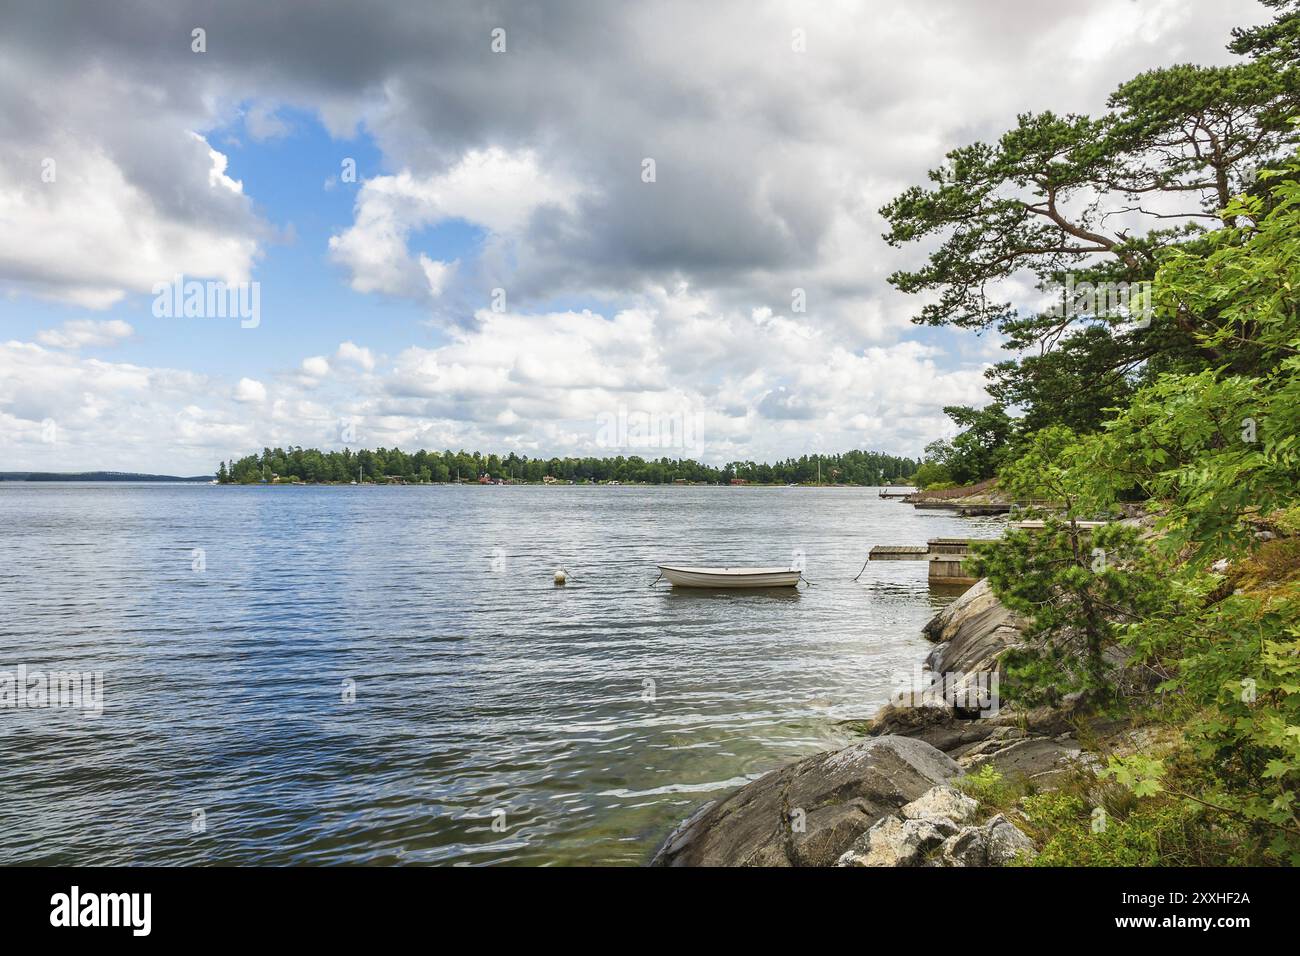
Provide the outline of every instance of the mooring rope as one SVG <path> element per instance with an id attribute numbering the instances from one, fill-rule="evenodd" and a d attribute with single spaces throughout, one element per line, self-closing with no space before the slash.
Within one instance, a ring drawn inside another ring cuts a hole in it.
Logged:
<path id="1" fill-rule="evenodd" d="M 647 587 L 654 587 L 663 576 L 662 570 L 655 580 Z"/>
<path id="2" fill-rule="evenodd" d="M 869 558 L 865 561 L 857 576 L 856 575 L 852 582 L 857 582 L 860 577 L 862 573 L 864 573 L 866 568 L 869 563 Z"/>

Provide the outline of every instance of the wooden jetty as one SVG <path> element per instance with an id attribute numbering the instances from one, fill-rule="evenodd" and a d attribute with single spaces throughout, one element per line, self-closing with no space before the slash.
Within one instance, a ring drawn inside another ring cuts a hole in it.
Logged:
<path id="1" fill-rule="evenodd" d="M 931 585 L 945 585 L 970 586 L 979 580 L 969 575 L 963 567 L 963 561 L 969 555 L 971 543 L 975 541 L 997 539 L 935 538 L 929 540 L 925 546 L 877 546 L 870 549 L 868 561 L 924 560 L 928 562 L 928 579 Z"/>
<path id="2" fill-rule="evenodd" d="M 1011 503 L 972 503 L 957 501 L 949 501 L 928 499 L 910 502 L 916 510 L 947 510 L 957 512 L 959 516 L 983 516 L 1005 514 L 1017 509 L 1018 505 Z"/>
<path id="3" fill-rule="evenodd" d="M 964 567 L 963 562 L 969 555 L 974 542 L 999 540 L 995 538 L 973 538 L 940 537 L 929 539 L 925 546 L 896 545 L 881 545 L 871 548 L 867 561 L 889 561 L 912 560 L 928 562 L 928 579 L 931 585 L 969 586 L 977 583 L 978 579 L 970 575 Z M 1012 527 L 1027 530 L 1041 530 L 1046 524 L 1040 520 L 1028 520 L 1011 523 Z M 1105 525 L 1105 521 L 1076 521 L 1084 533 Z"/>
<path id="4" fill-rule="evenodd" d="M 903 560 L 920 560 L 928 556 L 929 550 L 927 546 L 878 546 L 871 549 L 869 553 L 869 560 L 874 561 Z"/>

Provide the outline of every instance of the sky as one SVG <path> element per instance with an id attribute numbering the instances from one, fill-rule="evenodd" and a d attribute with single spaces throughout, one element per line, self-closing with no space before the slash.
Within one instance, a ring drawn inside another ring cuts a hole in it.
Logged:
<path id="1" fill-rule="evenodd" d="M 1143 69 L 1183 62 L 1226 63 L 1230 27 L 1270 19 L 1254 0 L 873 0 L 869 2 L 403 3 L 128 0 L 0 3 L 0 471 L 97 469 L 198 475 L 265 446 L 448 448 L 537 456 L 626 454 L 759 461 L 860 448 L 918 457 L 927 442 L 953 433 L 944 405 L 986 405 L 984 369 L 1004 356 L 996 336 L 912 325 L 922 303 L 891 288 L 886 276 L 924 261 L 926 248 L 889 248 L 878 209 L 962 144 L 995 139 L 1024 111 L 1102 112 L 1108 92 Z"/>

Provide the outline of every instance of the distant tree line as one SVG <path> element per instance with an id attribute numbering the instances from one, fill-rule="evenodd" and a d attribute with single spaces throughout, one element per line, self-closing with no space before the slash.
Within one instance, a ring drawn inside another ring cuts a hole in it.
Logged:
<path id="1" fill-rule="evenodd" d="M 312 483 L 362 481 L 444 482 L 477 481 L 480 477 L 538 483 L 548 477 L 562 481 L 611 481 L 665 484 L 676 481 L 726 483 L 735 478 L 758 484 L 812 483 L 820 479 L 824 484 L 865 485 L 906 480 L 916 471 L 920 461 L 875 452 L 853 451 L 840 454 L 789 458 L 775 463 L 733 462 L 718 468 L 689 459 L 646 459 L 639 456 L 536 458 L 511 453 L 507 455 L 423 450 L 408 453 L 397 448 L 390 449 L 325 451 L 294 447 L 272 449 L 220 464 L 216 475 L 220 483 L 248 484 L 277 479 Z"/>
<path id="2" fill-rule="evenodd" d="M 99 471 L 87 472 L 0 472 L 0 481 L 51 482 L 129 482 L 133 483 L 152 482 L 210 482 L 213 475 L 197 476 L 178 476 L 150 474 Z"/>

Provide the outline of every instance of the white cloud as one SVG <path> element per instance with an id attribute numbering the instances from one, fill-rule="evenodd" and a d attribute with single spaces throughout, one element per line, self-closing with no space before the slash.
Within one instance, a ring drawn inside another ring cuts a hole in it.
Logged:
<path id="1" fill-rule="evenodd" d="M 907 342 L 856 351 L 809 325 L 760 310 L 750 315 L 721 311 L 706 296 L 680 288 L 606 318 L 593 312 L 540 314 L 479 312 L 473 328 L 452 331 L 450 343 L 437 348 L 410 347 L 396 357 L 392 370 L 377 383 L 383 393 L 365 402 L 367 416 L 382 412 L 386 439 L 551 453 L 616 454 L 630 450 L 599 447 L 597 421 L 620 413 L 667 415 L 682 411 L 708 423 L 702 446 L 667 452 L 723 461 L 735 457 L 778 457 L 808 450 L 813 440 L 821 450 L 867 447 L 917 455 L 926 442 L 949 429 L 943 405 L 983 403 L 983 362 L 951 371 L 938 367 L 935 348 Z"/>
<path id="2" fill-rule="evenodd" d="M 456 271 L 457 262 L 445 262 L 434 260 L 423 254 L 418 257 L 419 264 L 428 284 L 429 295 L 434 298 L 439 297 Z"/>
<path id="3" fill-rule="evenodd" d="M 469 150 L 446 172 L 417 175 L 409 171 L 365 180 L 357 197 L 354 224 L 328 241 L 332 258 L 350 271 L 353 290 L 419 298 L 439 295 L 456 264 L 436 261 L 422 254 L 413 259 L 407 247 L 408 238 L 423 228 L 455 218 L 480 226 L 496 237 L 517 237 L 536 210 L 548 206 L 570 209 L 579 191 L 573 183 L 541 168 L 536 153 L 526 150 L 512 153 L 497 147 Z"/>
<path id="4" fill-rule="evenodd" d="M 235 195 L 241 195 L 243 191 L 242 181 L 237 181 L 226 175 L 228 164 L 228 156 L 210 147 L 205 139 L 197 133 L 191 132 L 190 137 L 206 148 L 211 164 L 208 173 L 208 185 L 215 190 L 224 190 Z"/>
<path id="5" fill-rule="evenodd" d="M 49 350 L 32 343 L 11 341 L 0 344 L 0 456 L 10 468 L 24 470 L 149 470 L 165 473 L 202 474 L 214 469 L 217 458 L 229 449 L 246 447 L 259 433 L 250 421 L 241 418 L 228 400 L 215 400 L 212 380 L 186 371 L 88 359 L 71 352 Z"/>
<path id="6" fill-rule="evenodd" d="M 115 345 L 131 336 L 134 330 L 130 324 L 122 320 L 110 320 L 98 321 L 86 319 L 65 321 L 59 328 L 41 331 L 37 335 L 37 341 L 46 346 L 64 349 L 76 349 L 86 347 L 105 347 Z"/>
<path id="7" fill-rule="evenodd" d="M 265 402 L 267 398 L 267 389 L 260 381 L 245 377 L 239 380 L 234 389 L 233 394 L 234 399 L 239 402 L 260 404 Z"/>
<path id="8" fill-rule="evenodd" d="M 9 46 L 0 56 L 0 179 L 6 186 L 0 193 L 0 288 L 94 309 L 107 308 L 133 292 L 145 292 L 178 273 L 240 282 L 249 277 L 263 229 L 238 181 L 227 174 L 228 159 L 195 131 L 211 118 L 203 104 L 170 102 L 157 83 L 142 82 L 113 58 L 78 55 L 49 73 L 31 59 L 35 53 Z"/>
<path id="9" fill-rule="evenodd" d="M 321 378 L 329 374 L 330 368 L 328 360 L 323 356 L 313 356 L 304 359 L 301 364 L 302 371 L 313 378 Z"/>
<path id="10" fill-rule="evenodd" d="M 602 444 L 601 423 L 619 415 L 687 415 L 698 424 L 696 445 L 655 450 L 656 454 L 695 457 L 715 462 L 861 447 L 916 455 L 927 441 L 950 430 L 941 406 L 980 402 L 983 362 L 952 371 L 940 368 L 933 347 L 907 342 L 855 350 L 789 317 L 719 310 L 706 294 L 682 288 L 606 317 L 590 311 L 534 314 L 480 312 L 473 327 L 457 330 L 441 347 L 407 347 L 388 364 L 352 341 L 341 344 L 336 359 L 369 370 L 363 377 L 320 375 L 337 362 L 313 355 L 271 387 L 250 376 L 221 380 L 176 370 L 96 360 L 19 341 L 0 346 L 0 453 L 14 468 L 69 469 L 112 467 L 198 474 L 213 470 L 217 461 L 278 445 L 338 447 L 340 419 L 358 422 L 355 444 L 434 448 L 461 447 L 538 454 L 636 454 L 648 450 Z M 58 445 L 41 443 L 41 423 L 49 417 L 59 423 Z"/>
<path id="11" fill-rule="evenodd" d="M 0 219 L 7 227 L 0 231 L 0 281 L 17 290 L 94 309 L 103 309 L 121 300 L 129 291 L 143 292 L 179 273 L 241 282 L 249 276 L 257 246 L 255 238 L 229 231 L 222 220 L 183 221 L 158 208 L 147 195 L 128 179 L 113 158 L 91 143 L 68 141 L 56 152 L 56 181 L 47 185 L 17 170 L 0 168 L 0 175 L 14 185 L 0 192 Z M 195 163 L 204 163 L 204 177 L 212 176 L 210 190 L 231 195 L 222 155 L 196 143 Z"/>
<path id="12" fill-rule="evenodd" d="M 339 360 L 354 363 L 368 372 L 373 370 L 375 366 L 375 359 L 370 349 L 356 345 L 351 341 L 345 341 L 339 345 L 336 356 Z"/>

